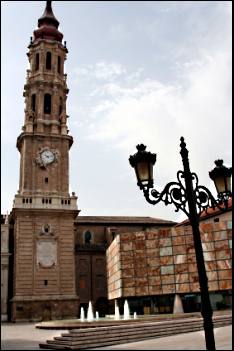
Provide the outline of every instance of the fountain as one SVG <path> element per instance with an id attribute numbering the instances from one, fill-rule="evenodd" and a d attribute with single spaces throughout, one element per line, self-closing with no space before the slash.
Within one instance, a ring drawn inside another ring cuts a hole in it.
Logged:
<path id="1" fill-rule="evenodd" d="M 124 319 L 130 319 L 130 314 L 128 302 L 129 301 L 125 300 L 124 305 Z"/>
<path id="2" fill-rule="evenodd" d="M 85 320 L 84 309 L 85 308 L 81 307 L 80 318 L 81 321 L 84 321 Z"/>
<path id="3" fill-rule="evenodd" d="M 99 312 L 97 310 L 96 312 L 95 316 L 96 314 L 96 319 L 99 319 Z"/>
<path id="4" fill-rule="evenodd" d="M 117 300 L 115 300 L 115 319 L 117 320 L 121 319 L 120 318 L 119 308 Z"/>
<path id="5" fill-rule="evenodd" d="M 87 316 L 87 320 L 89 321 L 92 321 L 94 318 L 93 309 L 92 308 L 92 304 L 90 300 L 89 303 Z"/>
<path id="6" fill-rule="evenodd" d="M 137 319 L 137 313 L 135 311 L 134 314 L 133 318 L 136 319 Z"/>

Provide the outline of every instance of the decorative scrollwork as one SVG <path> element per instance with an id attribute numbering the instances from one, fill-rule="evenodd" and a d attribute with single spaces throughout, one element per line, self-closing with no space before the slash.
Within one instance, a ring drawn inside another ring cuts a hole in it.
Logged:
<path id="1" fill-rule="evenodd" d="M 177 171 L 177 178 L 178 182 L 171 182 L 166 185 L 162 192 L 160 192 L 155 189 L 150 190 L 147 186 L 143 188 L 144 195 L 146 199 L 150 204 L 155 205 L 161 201 L 165 202 L 165 205 L 172 204 L 176 207 L 175 212 L 181 210 L 189 217 L 188 199 L 187 194 L 186 187 L 184 183 L 185 176 L 183 171 Z M 208 208 L 217 208 L 221 211 L 225 211 L 227 207 L 227 200 L 225 203 L 224 199 L 215 200 L 215 199 L 209 190 L 204 186 L 198 184 L 198 176 L 194 173 L 190 173 L 191 178 L 192 180 L 194 197 L 196 204 L 198 216 L 200 216 L 203 211 L 207 212 Z"/>
<path id="2" fill-rule="evenodd" d="M 177 181 L 168 183 L 161 192 L 153 188 L 153 166 L 156 161 L 156 155 L 144 150 L 147 148 L 144 144 L 137 145 L 138 152 L 129 158 L 130 165 L 134 168 L 136 173 L 139 187 L 143 192 L 146 199 L 150 204 L 155 205 L 161 201 L 165 202 L 165 205 L 174 204 L 176 213 L 181 209 L 187 216 L 194 227 L 198 226 L 200 216 L 205 210 L 207 214 L 209 208 L 218 209 L 222 212 L 225 212 L 228 208 L 228 202 L 232 195 L 229 184 L 232 170 L 232 168 L 227 168 L 223 166 L 223 160 L 219 160 L 215 161 L 216 167 L 213 171 L 209 172 L 210 177 L 212 180 L 224 177 L 224 185 L 220 188 L 225 190 L 218 191 L 218 196 L 217 201 L 213 196 L 209 190 L 205 186 L 199 185 L 198 176 L 190 171 L 188 152 L 184 138 L 181 137 L 180 149 L 183 165 L 183 171 L 177 171 Z"/>
<path id="3" fill-rule="evenodd" d="M 150 203 L 154 205 L 161 201 L 162 201 L 167 205 L 172 204 L 176 207 L 175 211 L 178 212 L 180 209 L 188 215 L 186 190 L 184 184 L 184 175 L 182 171 L 178 171 L 177 176 L 177 178 L 178 182 L 171 182 L 166 185 L 164 189 L 161 193 L 156 190 L 157 189 L 152 189 L 150 194 L 149 188 L 145 188 L 143 189 L 146 200 Z M 155 199 L 151 199 L 150 195 L 154 198 Z"/>
<path id="4" fill-rule="evenodd" d="M 224 211 L 228 208 L 228 198 L 220 198 L 217 200 L 213 197 L 212 193 L 204 186 L 200 186 L 195 187 L 194 191 L 196 199 L 196 202 L 198 209 L 199 214 L 205 210 L 207 214 L 208 209 L 211 208 L 214 210 L 216 208 L 223 212 Z"/>

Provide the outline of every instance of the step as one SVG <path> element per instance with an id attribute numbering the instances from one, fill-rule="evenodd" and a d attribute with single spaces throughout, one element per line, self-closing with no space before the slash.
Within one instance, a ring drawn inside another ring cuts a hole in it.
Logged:
<path id="1" fill-rule="evenodd" d="M 126 332 L 127 329 L 130 333 L 132 330 L 135 334 L 138 330 L 142 330 L 142 325 L 133 327 L 130 325 L 123 328 L 121 327 L 123 326 L 107 327 L 103 327 L 80 330 L 72 330 L 68 333 L 63 333 L 60 338 L 63 337 L 69 338 L 72 337 L 83 337 L 87 336 L 94 337 L 101 332 L 103 335 L 104 331 L 107 334 L 112 334 L 116 332 L 120 333 L 121 331 Z M 169 322 L 159 323 L 153 322 L 155 323 L 150 323 L 144 324 L 144 330 L 149 330 L 153 328 L 168 328 L 172 327 L 174 328 L 178 326 L 178 328 L 183 328 L 184 324 L 185 323 L 181 324 L 183 323 L 178 324 L 174 322 Z M 203 324 L 203 320 L 201 319 L 198 321 L 186 322 L 186 325 L 196 325 L 196 323 L 201 324 Z M 214 319 L 214 323 L 218 323 L 218 319 Z M 226 321 L 223 319 L 221 319 L 221 323 L 223 323 Z M 227 320 L 229 324 L 229 321 L 231 320 L 230 316 Z"/>
<path id="2" fill-rule="evenodd" d="M 51 344 L 64 344 L 62 345 L 68 344 L 73 346 L 76 345 L 80 345 L 84 343 L 87 344 L 91 344 L 95 341 L 95 344 L 100 337 L 100 342 L 102 342 L 116 340 L 120 341 L 121 340 L 131 340 L 136 341 L 140 339 L 143 339 L 153 337 L 159 337 L 165 335 L 167 335 L 178 334 L 178 330 L 174 329 L 169 331 L 168 330 L 152 331 L 146 333 L 142 332 L 141 334 L 135 334 L 129 335 L 130 334 L 126 333 L 123 335 L 109 335 L 111 336 L 104 335 L 100 335 L 99 338 L 91 339 L 73 340 L 75 339 L 67 340 L 59 340 L 58 342 L 57 338 L 54 340 L 48 340 L 47 342 Z M 197 330 L 201 330 L 203 326 L 196 326 L 198 327 L 193 327 L 192 331 Z M 183 328 L 183 333 L 191 331 L 191 328 Z"/>
<path id="3" fill-rule="evenodd" d="M 95 335 L 89 333 L 77 334 L 71 335 L 73 334 L 67 334 L 63 336 L 61 336 L 55 337 L 55 340 L 80 340 L 82 337 L 82 340 L 90 339 L 94 339 L 98 337 L 100 335 L 104 337 L 113 336 L 129 335 L 133 334 L 134 335 L 138 335 L 148 333 L 152 331 L 154 332 L 156 331 L 160 332 L 162 330 L 163 332 L 166 328 L 167 331 L 176 329 L 179 330 L 183 329 L 186 327 L 183 325 L 172 325 L 168 326 L 152 326 L 149 328 L 144 328 L 137 330 L 132 330 L 134 329 L 129 330 L 127 327 L 125 330 L 110 330 L 105 332 L 105 333 L 101 330 L 100 329 L 99 333 L 95 333 Z M 186 325 L 187 328 L 203 327 L 203 323 L 202 322 L 190 325 Z"/>
<path id="4" fill-rule="evenodd" d="M 171 321 L 173 320 L 167 321 L 158 321 L 144 322 L 136 324 L 131 324 L 129 321 L 129 324 L 122 326 L 124 325 L 120 325 L 101 327 L 96 327 L 81 329 L 72 329 L 68 332 L 72 334 L 77 333 L 83 334 L 81 333 L 84 333 L 91 332 L 92 334 L 99 331 L 100 329 L 103 331 L 107 331 L 117 329 L 122 330 L 126 330 L 126 328 L 131 329 L 131 328 L 135 330 L 140 329 L 141 329 L 143 324 L 146 329 L 148 326 L 155 325 L 167 325 L 171 324 L 174 325 L 178 324 L 179 326 L 182 322 L 184 325 L 184 320 L 182 319 L 178 321 Z M 195 319 L 186 320 L 186 324 L 191 323 L 202 321 L 202 318 L 201 318 L 194 320 Z"/>
<path id="5" fill-rule="evenodd" d="M 186 319 L 186 324 L 184 320 L 157 322 L 144 322 L 137 325 L 130 324 L 126 326 L 127 325 L 83 329 L 71 330 L 69 333 L 63 334 L 59 337 L 54 337 L 54 340 L 49 340 L 45 343 L 39 344 L 40 348 L 51 349 L 79 349 L 92 348 L 138 341 L 150 338 L 156 338 L 183 333 L 191 332 L 203 329 L 203 318 L 195 319 L 192 320 Z M 213 319 L 214 327 L 220 327 L 226 325 L 230 325 L 232 322 L 232 315 L 226 315 L 224 316 L 215 316 Z"/>
<path id="6" fill-rule="evenodd" d="M 151 335 L 145 335 L 144 337 L 132 338 L 125 338 L 119 339 L 121 338 L 111 340 L 111 339 L 103 341 L 98 341 L 90 343 L 84 342 L 86 343 L 82 342 L 80 344 L 76 343 L 68 343 L 70 344 L 64 343 L 56 343 L 58 342 L 42 344 L 38 345 L 42 348 L 53 349 L 80 349 L 100 347 L 104 346 L 120 344 L 139 341 L 151 338 L 163 337 L 165 336 L 172 335 L 174 334 L 163 333 L 162 335 L 158 335 L 158 336 L 154 334 L 150 336 Z M 196 330 L 201 330 L 201 328 L 200 328 Z M 188 332 L 191 331 L 190 329 Z"/>
<path id="7" fill-rule="evenodd" d="M 145 335 L 141 336 L 138 332 L 137 338 L 138 340 L 141 338 L 151 337 L 151 334 L 154 338 L 156 333 L 159 336 L 168 335 L 173 333 L 174 334 L 180 332 L 180 329 L 182 329 L 181 332 L 185 332 L 203 329 L 202 325 L 198 326 L 192 325 L 192 329 L 191 326 L 190 326 L 186 328 L 183 326 L 177 329 L 175 325 L 174 329 L 169 330 L 164 328 L 164 330 L 158 331 L 160 330 L 154 331 L 155 332 L 149 334 L 149 330 L 146 334 L 144 329 L 143 331 Z M 77 338 L 69 338 L 69 340 L 65 340 L 62 342 L 63 346 L 68 343 L 69 344 L 72 342 L 73 345 L 76 339 Z M 78 341 L 79 344 L 84 342 L 89 345 L 90 348 L 91 346 L 90 344 L 92 340 L 86 340 L 83 335 L 82 340 L 80 340 L 80 337 Z M 101 340 L 107 342 L 109 336 L 109 342 L 110 340 L 110 336 L 104 335 L 101 332 Z M 127 336 L 129 340 L 129 334 L 127 333 L 128 334 L 123 336 L 117 335 L 117 338 L 120 341 L 120 337 L 122 339 L 127 337 L 125 336 Z M 225 324 L 229 324 L 231 323 L 231 319 L 225 323 L 222 321 L 219 322 L 220 326 L 222 326 Z M 111 337 L 111 341 L 115 339 L 117 339 L 112 334 Z M 58 345 L 57 336 L 54 342 Z M 136 338 L 136 333 L 134 333 L 133 338 Z M 216 322 L 215 324 L 216 328 L 218 326 Z M 100 345 L 100 340 L 99 343 Z"/>
<path id="8" fill-rule="evenodd" d="M 82 340 L 91 339 L 95 339 L 101 335 L 101 336 L 106 338 L 111 336 L 115 336 L 134 335 L 139 335 L 154 332 L 168 331 L 168 332 L 172 330 L 180 330 L 186 327 L 184 326 L 182 326 L 179 328 L 175 326 L 176 327 L 166 328 L 152 328 L 146 331 L 147 330 L 143 329 L 138 331 L 129 331 L 127 330 L 123 332 L 120 332 L 116 331 L 112 333 L 104 333 L 100 332 L 99 335 L 92 336 L 92 335 L 86 336 L 88 335 L 84 335 L 81 337 L 79 336 L 59 337 L 55 337 L 55 340 L 68 340 L 66 341 L 73 340 L 79 340 L 82 338 Z M 200 325 L 192 326 L 192 328 L 203 327 L 203 325 L 202 324 L 198 324 Z M 191 330 L 191 326 L 187 326 L 186 328 L 190 328 Z"/>
<path id="9" fill-rule="evenodd" d="M 54 344 L 42 344 L 38 345 L 42 348 L 47 349 L 72 349 L 76 350 L 83 349 L 90 349 L 99 347 L 108 346 L 119 344 L 125 344 L 123 343 L 142 341 L 146 339 L 149 339 L 149 336 L 145 336 L 144 338 L 137 338 L 134 340 L 125 339 L 121 340 L 115 340 L 102 342 L 98 342 L 91 344 L 86 344 L 88 343 L 79 346 L 77 345 L 67 345 L 57 344 L 57 343 L 53 345 Z M 166 333 L 158 337 L 162 337 L 167 336 L 169 335 Z M 152 338 L 156 338 L 157 336 L 153 335 Z M 191 332 L 191 330 L 187 331 L 190 332 Z M 201 327 L 200 329 L 197 330 L 201 330 Z M 172 335 L 174 334 L 169 334 Z"/>

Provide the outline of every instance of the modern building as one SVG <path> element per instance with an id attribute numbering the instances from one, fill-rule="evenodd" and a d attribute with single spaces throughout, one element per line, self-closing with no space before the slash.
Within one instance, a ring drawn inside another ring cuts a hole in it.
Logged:
<path id="1" fill-rule="evenodd" d="M 2 320 L 21 321 L 32 321 L 79 317 L 81 307 L 87 309 L 89 301 L 93 302 L 94 309 L 101 316 L 114 311 L 115 299 L 119 304 L 122 313 L 124 299 L 129 299 L 131 312 L 146 313 L 163 313 L 183 310 L 197 310 L 199 303 L 199 291 L 191 230 L 185 222 L 180 227 L 173 221 L 147 217 L 124 217 L 80 216 L 75 192 L 69 193 L 69 151 L 73 142 L 67 124 L 66 102 L 69 90 L 67 86 L 64 65 L 68 52 L 62 33 L 58 29 L 59 23 L 52 11 L 51 1 L 47 1 L 44 13 L 38 20 L 38 28 L 34 32 L 29 45 L 27 54 L 30 65 L 28 70 L 23 94 L 25 99 L 25 115 L 22 131 L 17 139 L 17 147 L 20 154 L 20 170 L 19 189 L 14 199 L 13 208 L 9 216 L 1 216 L 1 292 Z M 211 291 L 218 296 L 217 302 L 221 303 L 224 295 L 231 296 L 231 204 L 230 211 L 222 219 L 220 213 L 214 213 L 217 218 L 221 218 L 220 223 L 205 223 L 207 229 L 203 232 L 204 247 Z M 190 295 L 196 296 L 192 303 L 188 303 Z"/>
<path id="2" fill-rule="evenodd" d="M 232 199 L 231 197 L 228 201 L 228 205 L 226 210 L 227 211 L 223 212 L 217 207 L 213 208 L 208 208 L 207 211 L 203 211 L 201 214 L 200 218 L 200 222 L 205 223 L 217 223 L 223 221 L 232 221 Z M 176 225 L 177 227 L 181 227 L 190 225 L 189 220 L 186 220 L 181 222 Z"/>
<path id="3" fill-rule="evenodd" d="M 120 233 L 107 249 L 107 271 L 108 299 L 113 300 L 118 300 L 119 307 L 123 308 L 124 300 L 128 299 L 131 311 L 139 314 L 154 313 L 190 312 L 201 311 L 200 290 L 192 230 L 191 226 L 176 226 L 166 229 L 149 229 L 145 231 Z M 200 222 L 200 230 L 209 290 L 213 309 L 231 308 L 232 284 L 232 220 L 226 220 L 212 223 Z"/>

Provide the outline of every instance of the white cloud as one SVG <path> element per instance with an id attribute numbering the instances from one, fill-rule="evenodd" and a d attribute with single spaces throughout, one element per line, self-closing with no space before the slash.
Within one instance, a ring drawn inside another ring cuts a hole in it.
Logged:
<path id="1" fill-rule="evenodd" d="M 99 104 L 95 106 L 94 105 L 93 114 L 102 113 L 108 111 L 113 108 L 113 103 L 109 100 L 105 100 L 103 101 Z"/>
<path id="2" fill-rule="evenodd" d="M 126 38 L 126 34 L 127 36 L 129 31 L 127 30 L 125 25 L 121 23 L 119 23 L 111 26 L 109 31 L 109 35 L 112 40 L 120 40 Z"/>
<path id="3" fill-rule="evenodd" d="M 116 213 L 161 216 L 169 218 L 170 207 L 151 206 L 142 199 L 142 195 L 136 188 L 133 170 L 129 169 L 128 156 L 134 152 L 136 143 L 144 142 L 150 151 L 158 153 L 155 171 L 156 184 L 161 188 L 168 182 L 176 178 L 176 171 L 182 167 L 179 152 L 180 135 L 185 137 L 189 151 L 191 170 L 197 173 L 202 184 L 209 184 L 208 170 L 213 167 L 214 158 L 224 158 L 226 164 L 231 164 L 231 25 L 231 2 L 187 1 L 182 3 L 177 1 L 157 2 L 114 2 L 108 9 L 109 17 L 104 21 L 99 20 L 105 16 L 97 2 L 92 5 L 92 11 L 87 11 L 87 5 L 80 3 L 85 18 L 79 17 L 81 12 L 77 10 L 77 1 L 64 8 L 61 1 L 61 22 L 67 23 L 64 35 L 69 41 L 71 49 L 68 56 L 67 67 L 69 92 L 67 110 L 71 117 L 68 121 L 70 132 L 74 139 L 74 145 L 71 150 L 71 177 L 73 185 L 81 200 L 80 207 L 92 214 L 97 210 L 111 215 Z M 3 210 L 11 202 L 18 186 L 19 154 L 15 146 L 15 142 L 23 122 L 23 104 L 22 91 L 27 63 L 25 55 L 27 36 L 31 33 L 26 20 L 25 27 L 14 25 L 11 31 L 5 31 L 8 39 L 4 41 L 5 62 L 3 76 L 4 88 L 2 93 L 4 102 L 2 131 L 3 141 L 2 161 L 3 169 Z M 9 10 L 5 17 L 5 28 L 9 27 L 8 23 L 12 23 L 12 17 L 17 11 Z M 25 6 L 24 17 L 37 19 L 37 11 L 32 15 L 30 7 Z M 15 37 L 19 38 L 15 47 L 10 44 Z M 75 13 L 79 21 L 69 21 Z M 14 160 L 9 167 L 7 163 L 9 159 Z M 126 178 L 117 176 L 126 173 Z M 74 68 L 74 64 L 79 65 L 79 69 Z M 15 15 L 16 25 L 19 19 Z"/>
<path id="4" fill-rule="evenodd" d="M 120 64 L 113 63 L 109 64 L 108 64 L 105 62 L 99 62 L 101 63 L 97 63 L 95 69 L 95 76 L 97 79 L 110 80 L 114 79 L 114 78 L 119 76 L 125 73 L 126 72 L 124 67 Z"/>
<path id="5" fill-rule="evenodd" d="M 121 150 L 124 157 L 134 150 L 135 145 L 141 142 L 145 143 L 152 152 L 160 152 L 158 159 L 158 166 L 164 179 L 168 174 L 168 170 L 176 172 L 179 162 L 179 140 L 182 134 L 187 142 L 188 149 L 191 149 L 192 162 L 196 165 L 198 173 L 202 172 L 202 178 L 208 172 L 208 168 L 216 157 L 218 152 L 230 159 L 231 155 L 231 55 L 227 50 L 208 55 L 205 51 L 201 58 L 181 65 L 180 70 L 181 82 L 162 83 L 156 80 L 141 78 L 141 69 L 137 71 L 135 82 L 127 78 L 134 76 L 134 72 L 129 72 L 122 65 L 120 70 L 112 69 L 119 65 L 105 63 L 105 67 L 106 77 L 113 75 L 111 82 L 96 86 L 92 94 L 92 103 L 91 114 L 93 122 L 92 127 L 88 131 L 88 138 L 108 143 Z M 103 68 L 102 64 L 97 64 L 93 68 L 96 73 L 96 68 Z M 92 69 L 87 76 L 92 76 Z M 116 71 L 116 79 L 113 78 Z"/>
<path id="6" fill-rule="evenodd" d="M 103 61 L 95 64 L 87 64 L 74 70 L 76 75 L 77 75 L 77 79 L 81 78 L 90 79 L 96 78 L 98 80 L 110 81 L 126 73 L 124 66 L 118 63 L 108 63 Z"/>

